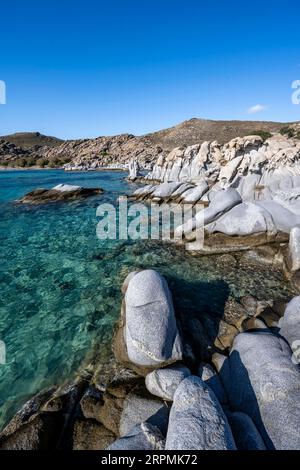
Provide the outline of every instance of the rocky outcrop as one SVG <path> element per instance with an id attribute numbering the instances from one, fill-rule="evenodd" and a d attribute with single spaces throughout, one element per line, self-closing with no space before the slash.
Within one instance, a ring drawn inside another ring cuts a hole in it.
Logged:
<path id="1" fill-rule="evenodd" d="M 32 191 L 28 193 L 16 202 L 27 204 L 40 204 L 52 202 L 61 202 L 70 201 L 82 198 L 86 198 L 92 196 L 98 195 L 103 193 L 103 190 L 100 188 L 83 188 L 79 186 L 70 185 L 66 184 L 60 184 L 50 189 L 37 189 Z"/>
<path id="2" fill-rule="evenodd" d="M 71 385 L 47 390 L 28 401 L 0 434 L 0 448 L 6 449 L 147 450 L 252 450 L 297 448 L 300 444 L 298 431 L 300 371 L 287 341 L 292 342 L 298 330 L 298 296 L 285 308 L 285 302 L 260 301 L 248 295 L 239 302 L 231 300 L 223 306 L 222 317 L 209 317 L 203 308 L 196 317 L 194 312 L 174 312 L 171 295 L 165 279 L 153 270 L 129 273 L 122 287 L 125 298 L 121 318 L 114 341 L 117 358 L 123 365 L 110 360 L 107 367 L 91 367 Z M 202 362 L 204 356 L 209 362 Z"/>
<path id="3" fill-rule="evenodd" d="M 89 139 L 73 141 L 67 141 L 58 147 L 51 149 L 46 149 L 43 153 L 43 157 L 51 160 L 56 159 L 60 159 L 67 155 L 71 162 L 65 165 L 65 170 L 93 170 L 108 167 L 123 166 L 123 169 L 127 168 L 131 160 L 137 161 L 140 166 L 147 169 L 160 155 L 164 155 L 163 149 L 157 145 L 153 145 L 145 138 L 126 134 L 122 135 L 109 137 L 99 137 L 95 139 Z"/>
<path id="4" fill-rule="evenodd" d="M 188 249 L 200 253 L 216 253 L 249 250 L 256 247 L 277 243 L 286 243 L 290 236 L 290 246 L 288 251 L 281 247 L 281 264 L 285 258 L 285 270 L 288 276 L 293 277 L 296 286 L 300 286 L 300 273 L 296 274 L 298 260 L 297 256 L 298 232 L 296 227 L 300 225 L 300 145 L 299 140 L 277 135 L 264 141 L 258 136 L 248 136 L 241 138 L 236 138 L 224 145 L 220 145 L 215 142 L 206 142 L 187 147 L 179 147 L 172 150 L 167 157 L 160 156 L 153 168 L 145 177 L 145 181 L 153 184 L 148 184 L 143 188 L 138 188 L 133 194 L 133 198 L 140 200 L 147 200 L 159 203 L 171 202 L 193 206 L 195 214 L 182 225 L 174 226 L 175 242 L 188 244 Z"/>

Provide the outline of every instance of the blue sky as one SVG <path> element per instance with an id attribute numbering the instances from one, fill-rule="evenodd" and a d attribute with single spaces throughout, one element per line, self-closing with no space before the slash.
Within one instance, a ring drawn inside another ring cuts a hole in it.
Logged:
<path id="1" fill-rule="evenodd" d="M 0 105 L 0 135 L 18 131 L 36 131 L 64 138 L 90 137 L 128 132 L 141 134 L 167 127 L 193 117 L 213 119 L 243 119 L 290 121 L 300 120 L 300 106 L 293 105 L 291 83 L 300 78 L 300 0 L 273 1 L 171 0 L 47 1 L 12 1 L 0 4 L 0 79 L 7 83 L 7 105 Z M 257 112 L 251 114 L 246 111 L 255 106 Z"/>

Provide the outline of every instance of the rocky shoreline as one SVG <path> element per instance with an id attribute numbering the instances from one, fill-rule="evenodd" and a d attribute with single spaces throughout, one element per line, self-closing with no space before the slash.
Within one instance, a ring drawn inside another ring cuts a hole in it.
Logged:
<path id="1" fill-rule="evenodd" d="M 157 450 L 245 449 L 250 450 L 277 449 L 298 449 L 300 444 L 300 435 L 297 430 L 299 411 L 297 396 L 300 386 L 300 372 L 293 345 L 299 333 L 299 296 L 288 302 L 262 302 L 250 297 L 229 304 L 222 318 L 217 319 L 218 333 L 209 357 L 203 350 L 203 336 L 196 323 L 192 324 L 190 318 L 175 315 L 171 293 L 164 278 L 157 271 L 145 270 L 130 273 L 125 280 L 122 289 L 124 297 L 119 321 L 116 327 L 113 342 L 115 358 L 98 359 L 79 376 L 73 384 L 44 391 L 29 400 L 7 425 L 0 435 L 0 449 L 35 449 L 128 450 L 132 449 Z"/>
<path id="2" fill-rule="evenodd" d="M 272 299 L 261 301 L 249 295 L 238 300 L 232 299 L 225 303 L 219 316 L 212 310 L 176 312 L 167 281 L 156 269 L 137 269 L 127 276 L 122 286 L 123 301 L 112 344 L 113 356 L 105 364 L 97 362 L 70 385 L 41 392 L 24 405 L 0 434 L 0 448 L 8 449 L 211 450 L 283 450 L 300 448 L 299 415 L 300 371 L 299 367 L 300 295 L 279 302 Z M 300 286 L 300 145 L 296 140 L 277 135 L 264 141 L 258 136 L 249 136 L 221 146 L 215 142 L 175 149 L 167 156 L 160 156 L 149 174 L 141 178 L 134 160 L 130 164 L 129 179 L 145 181 L 146 185 L 132 193 L 135 200 L 160 204 L 172 202 L 178 205 L 201 206 L 196 214 L 184 224 L 174 228 L 180 244 L 185 243 L 196 256 L 222 254 L 234 270 L 236 253 L 244 252 L 259 264 L 267 263 L 280 269 L 298 295 Z M 204 230 L 204 245 L 192 251 L 198 230 Z"/>

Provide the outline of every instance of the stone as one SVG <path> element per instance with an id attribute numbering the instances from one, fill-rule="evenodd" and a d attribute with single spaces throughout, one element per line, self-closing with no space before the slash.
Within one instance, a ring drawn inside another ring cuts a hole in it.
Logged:
<path id="1" fill-rule="evenodd" d="M 120 418 L 119 433 L 120 437 L 127 435 L 131 430 L 135 426 L 147 421 L 152 425 L 157 426 L 164 435 L 166 433 L 169 413 L 169 408 L 165 405 L 163 401 L 151 395 L 145 390 L 138 388 L 129 393 L 124 400 L 122 413 Z"/>
<path id="2" fill-rule="evenodd" d="M 266 450 L 266 447 L 262 438 L 251 418 L 247 414 L 240 412 L 227 412 L 226 415 L 234 437 L 236 445 L 238 450 Z"/>
<path id="3" fill-rule="evenodd" d="M 199 377 L 211 388 L 218 400 L 222 406 L 228 403 L 228 399 L 226 393 L 226 392 L 220 379 L 214 368 L 209 364 L 202 363 L 199 367 L 198 372 Z"/>
<path id="4" fill-rule="evenodd" d="M 38 413 L 31 416 L 26 422 L 16 429 L 14 433 L 11 434 L 7 433 L 0 435 L 0 450 L 45 450 L 56 449 L 61 430 L 63 423 L 61 416 L 58 416 L 57 413 Z"/>
<path id="5" fill-rule="evenodd" d="M 216 397 L 211 389 L 198 377 L 194 376 L 190 376 L 182 381 L 175 392 L 174 399 L 169 418 L 169 425 L 166 440 L 166 450 L 233 450 L 236 448 L 232 434 L 226 417 Z"/>
<path id="6" fill-rule="evenodd" d="M 168 183 L 163 183 L 157 186 L 155 190 L 152 194 L 153 199 L 154 198 L 159 198 L 161 199 L 169 197 L 180 187 L 182 183 L 178 182 L 172 182 Z"/>
<path id="7" fill-rule="evenodd" d="M 265 322 L 260 318 L 255 318 L 250 318 L 245 320 L 242 325 L 242 329 L 243 331 L 258 330 L 267 330 L 269 329 Z"/>
<path id="8" fill-rule="evenodd" d="M 136 450 L 153 451 L 164 450 L 165 444 L 165 440 L 161 433 L 159 429 L 152 425 L 148 423 L 142 423 L 137 425 L 125 436 L 117 440 L 108 446 L 106 450 L 112 451 L 113 450 Z"/>
<path id="9" fill-rule="evenodd" d="M 192 232 L 195 228 L 199 228 L 206 225 L 220 217 L 235 206 L 241 204 L 242 200 L 239 194 L 235 189 L 229 188 L 229 189 L 217 191 L 213 199 L 208 207 L 203 210 L 197 212 L 196 216 L 191 219 L 187 222 L 175 230 L 175 234 L 178 236 L 182 234 L 186 235 Z"/>
<path id="10" fill-rule="evenodd" d="M 284 315 L 280 321 L 280 335 L 284 337 L 288 342 L 294 354 L 294 358 L 298 360 L 298 363 L 300 363 L 300 296 L 296 296 L 289 302 L 286 308 Z"/>
<path id="11" fill-rule="evenodd" d="M 61 202 L 70 201 L 78 199 L 97 195 L 103 193 L 103 190 L 100 188 L 84 188 L 76 186 L 68 185 L 59 185 L 51 189 L 36 189 L 28 193 L 17 201 L 18 203 L 31 204 L 40 204 L 52 202 Z"/>
<path id="12" fill-rule="evenodd" d="M 291 228 L 289 242 L 289 257 L 290 261 L 289 266 L 289 270 L 293 273 L 299 270 L 300 270 L 300 226 L 298 225 Z"/>
<path id="13" fill-rule="evenodd" d="M 125 296 L 126 323 L 125 328 L 125 341 L 129 360 L 134 364 L 141 366 L 156 368 L 166 364 L 175 362 L 182 359 L 182 346 L 177 327 L 171 294 L 166 281 L 160 274 L 152 270 L 145 270 L 138 273 L 130 280 Z"/>
<path id="14" fill-rule="evenodd" d="M 76 419 L 74 424 L 72 440 L 73 440 L 73 450 L 86 450 L 90 451 L 95 450 L 103 450 L 107 448 L 111 443 L 115 441 L 116 437 L 111 431 L 107 429 L 102 425 L 91 419 Z"/>
<path id="15" fill-rule="evenodd" d="M 204 180 L 197 184 L 197 186 L 183 194 L 182 199 L 185 203 L 195 203 L 199 201 L 206 192 L 208 190 L 208 186 L 207 182 Z"/>
<path id="16" fill-rule="evenodd" d="M 243 203 L 238 205 L 217 220 L 204 228 L 211 234 L 217 232 L 232 236 L 246 236 L 250 234 L 263 233 L 273 234 L 277 232 L 275 225 L 271 216 L 264 208 L 252 203 Z"/>
<path id="17" fill-rule="evenodd" d="M 264 330 L 241 333 L 236 336 L 229 358 L 223 364 L 220 371 L 220 377 L 225 388 L 232 410 L 248 414 L 253 421 L 264 441 L 267 448 L 280 450 L 299 449 L 300 443 L 300 433 L 295 431 L 298 427 L 300 416 L 300 404 L 299 400 L 300 386 L 300 368 L 291 361 L 291 351 L 286 341 L 269 331 Z"/>
<path id="18" fill-rule="evenodd" d="M 139 164 L 138 161 L 133 158 L 134 159 L 131 159 L 128 165 L 128 169 L 129 173 L 128 178 L 129 180 L 133 181 L 139 176 L 140 176 L 139 168 Z"/>
<path id="19" fill-rule="evenodd" d="M 86 419 L 94 419 L 100 421 L 99 416 L 100 410 L 104 404 L 103 396 L 103 392 L 102 392 L 93 386 L 89 386 L 89 387 L 83 396 L 80 401 L 80 406 L 83 414 Z"/>
<path id="20" fill-rule="evenodd" d="M 273 220 L 273 222 L 278 232 L 279 231 L 289 233 L 292 228 L 298 224 L 300 224 L 300 215 L 296 215 L 287 208 L 282 206 L 282 205 L 275 201 L 257 201 L 256 204 L 264 209 L 269 212 Z"/>
<path id="21" fill-rule="evenodd" d="M 157 369 L 146 376 L 145 382 L 147 390 L 152 394 L 161 398 L 168 401 L 172 401 L 175 392 L 178 386 L 182 380 L 191 374 L 190 370 L 186 367 L 180 364 L 176 364 L 162 369 Z"/>

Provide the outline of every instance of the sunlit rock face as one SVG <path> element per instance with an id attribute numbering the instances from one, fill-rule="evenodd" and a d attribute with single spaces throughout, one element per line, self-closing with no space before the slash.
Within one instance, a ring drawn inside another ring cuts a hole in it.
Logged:
<path id="1" fill-rule="evenodd" d="M 289 139 L 280 135 L 276 135 L 265 141 L 260 136 L 249 136 L 234 139 L 222 146 L 215 142 L 205 142 L 200 145 L 174 148 L 167 156 L 160 155 L 151 172 L 146 176 L 146 180 L 154 180 L 164 182 L 188 182 L 198 184 L 205 181 L 212 185 L 216 182 L 222 188 L 234 187 L 239 191 L 244 201 L 259 200 L 283 200 L 286 205 L 295 198 L 295 188 L 300 187 L 300 142 L 296 139 Z"/>
<path id="2" fill-rule="evenodd" d="M 246 247 L 277 241 L 285 242 L 291 230 L 300 223 L 300 141 L 280 135 L 276 135 L 264 141 L 260 136 L 253 135 L 234 139 L 222 146 L 215 141 L 192 146 L 175 148 L 166 156 L 160 155 L 151 172 L 146 175 L 146 181 L 152 184 L 136 191 L 133 195 L 136 199 L 149 199 L 155 202 L 176 202 L 182 204 L 203 205 L 195 216 L 175 230 L 191 241 L 193 238 L 190 233 L 195 228 L 199 211 L 204 211 L 201 215 L 206 237 L 212 240 L 217 238 L 220 245 L 220 234 L 229 237 L 243 237 L 234 239 L 236 244 Z M 234 204 L 226 203 L 230 193 L 231 198 L 235 193 Z M 252 237 L 245 246 L 245 237 Z M 218 210 L 221 203 L 222 210 Z M 209 212 L 212 216 L 206 217 Z"/>

